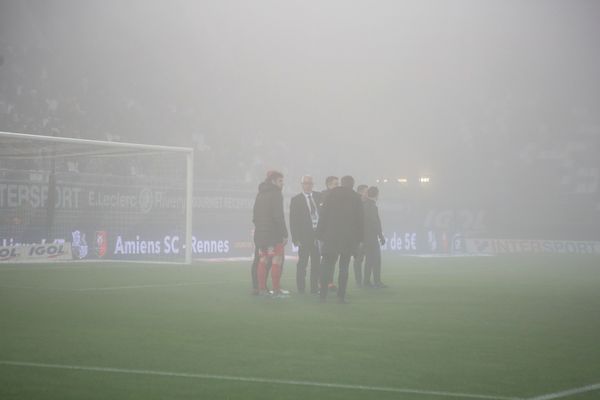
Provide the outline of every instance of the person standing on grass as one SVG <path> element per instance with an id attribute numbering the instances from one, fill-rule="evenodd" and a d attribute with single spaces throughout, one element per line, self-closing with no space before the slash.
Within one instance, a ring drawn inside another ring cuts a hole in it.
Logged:
<path id="1" fill-rule="evenodd" d="M 367 193 L 367 197 L 364 203 L 364 234 L 363 245 L 365 257 L 365 272 L 363 285 L 366 287 L 384 288 L 386 287 L 381 280 L 381 246 L 384 245 L 386 240 L 382 232 L 382 227 L 376 203 L 379 195 L 379 189 L 373 186 L 368 188 Z M 370 281 L 372 272 L 373 276 L 373 286 Z"/>
<path id="2" fill-rule="evenodd" d="M 363 281 L 363 264 L 365 257 L 363 245 L 361 243 L 356 249 L 352 256 L 354 258 L 353 265 L 355 280 L 357 287 L 362 287 Z M 357 186 L 356 192 L 360 195 L 363 202 L 363 204 L 367 197 L 367 193 L 368 185 L 362 184 Z"/>
<path id="3" fill-rule="evenodd" d="M 266 180 L 259 185 L 259 191 L 256 198 L 253 210 L 253 222 L 255 226 L 254 237 L 255 244 L 259 252 L 259 258 L 257 268 L 257 275 L 259 294 L 267 294 L 266 284 L 267 274 L 267 265 L 271 265 L 270 270 L 274 296 L 279 297 L 290 292 L 282 291 L 280 284 L 284 254 L 284 247 L 287 242 L 288 234 L 284 216 L 282 191 L 283 185 L 283 174 L 277 171 L 268 171 Z"/>
<path id="4" fill-rule="evenodd" d="M 339 178 L 336 176 L 328 176 L 325 181 L 326 189 L 320 193 L 320 198 L 321 200 L 319 204 L 319 210 L 322 208 L 325 201 L 333 189 L 339 186 Z M 334 291 L 338 290 L 334 283 L 335 267 L 331 273 L 330 279 L 327 283 L 328 289 Z M 321 265 L 323 261 L 323 258 L 321 258 Z"/>
<path id="5" fill-rule="evenodd" d="M 306 270 L 309 259 L 311 264 L 310 275 L 310 292 L 314 294 L 318 292 L 318 284 L 320 273 L 320 254 L 316 239 L 316 231 L 319 215 L 318 210 L 318 206 L 320 199 L 319 193 L 313 191 L 314 184 L 312 176 L 305 175 L 301 178 L 302 192 L 292 198 L 290 205 L 290 219 L 289 219 L 292 242 L 298 249 L 298 257 L 296 280 L 298 293 L 305 293 Z"/>
<path id="6" fill-rule="evenodd" d="M 360 196 L 353 190 L 354 180 L 351 176 L 344 176 L 341 180 L 341 187 L 333 188 L 324 203 L 321 212 L 317 228 L 317 238 L 323 242 L 322 250 L 323 256 L 321 282 L 320 302 L 326 302 L 328 286 L 335 264 L 339 261 L 339 271 L 337 296 L 340 303 L 346 303 L 345 298 L 350 258 L 364 237 L 364 215 L 363 206 Z"/>

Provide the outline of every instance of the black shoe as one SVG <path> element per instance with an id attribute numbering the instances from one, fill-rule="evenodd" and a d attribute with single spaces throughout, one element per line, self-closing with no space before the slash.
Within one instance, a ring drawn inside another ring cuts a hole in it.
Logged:
<path id="1" fill-rule="evenodd" d="M 388 286 L 380 282 L 374 285 L 375 288 L 380 289 L 387 288 Z"/>

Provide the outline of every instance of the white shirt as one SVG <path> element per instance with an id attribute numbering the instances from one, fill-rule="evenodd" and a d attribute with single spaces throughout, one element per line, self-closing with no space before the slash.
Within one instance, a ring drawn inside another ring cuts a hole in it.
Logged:
<path id="1" fill-rule="evenodd" d="M 313 226 L 315 230 L 318 223 L 318 209 L 313 197 L 312 196 L 312 191 L 311 193 L 307 193 L 303 192 L 311 218 Z M 315 211 L 314 215 L 310 212 L 311 208 L 311 201 L 313 207 Z"/>

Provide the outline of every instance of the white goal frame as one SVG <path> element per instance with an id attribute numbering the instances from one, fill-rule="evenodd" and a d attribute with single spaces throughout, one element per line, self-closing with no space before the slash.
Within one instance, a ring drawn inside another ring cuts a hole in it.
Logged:
<path id="1" fill-rule="evenodd" d="M 161 152 L 171 152 L 180 153 L 186 157 L 186 181 L 185 240 L 185 264 L 192 264 L 192 223 L 193 201 L 193 189 L 194 153 L 193 148 L 144 144 L 106 141 L 72 138 L 38 135 L 0 131 L 0 138 L 7 138 L 28 140 L 49 142 L 87 145 L 104 147 L 123 148 L 146 150 L 153 150 Z"/>

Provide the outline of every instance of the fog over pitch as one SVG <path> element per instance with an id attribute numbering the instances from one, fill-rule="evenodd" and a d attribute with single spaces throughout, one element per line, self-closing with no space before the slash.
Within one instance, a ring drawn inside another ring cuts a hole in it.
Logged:
<path id="1" fill-rule="evenodd" d="M 55 0 L 51 1 L 3 1 L 0 7 L 0 37 L 6 67 L 0 71 L 3 87 L 9 87 L 7 67 L 13 57 L 27 63 L 24 70 L 43 82 L 41 102 L 57 99 L 62 120 L 72 121 L 60 127 L 61 135 L 100 139 L 116 137 L 124 141 L 191 146 L 197 148 L 197 178 L 259 182 L 267 168 L 282 169 L 292 186 L 303 173 L 315 175 L 318 189 L 324 176 L 352 174 L 360 181 L 374 183 L 376 178 L 408 177 L 410 184 L 426 174 L 446 196 L 512 202 L 517 198 L 540 202 L 549 196 L 580 191 L 597 193 L 600 126 L 600 24 L 600 3 L 593 1 L 340 1 L 123 1 L 84 2 Z M 62 105 L 71 97 L 79 104 L 80 114 Z M 20 54 L 20 46 L 25 46 L 29 54 Z"/>

